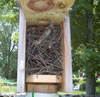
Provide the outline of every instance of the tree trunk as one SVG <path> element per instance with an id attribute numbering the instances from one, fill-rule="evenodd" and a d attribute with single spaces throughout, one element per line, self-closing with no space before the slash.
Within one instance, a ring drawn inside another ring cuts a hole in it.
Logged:
<path id="1" fill-rule="evenodd" d="M 87 73 L 86 76 L 86 94 L 89 95 L 95 95 L 96 88 L 96 84 L 95 73 L 94 72 L 92 73 Z"/>
<path id="2" fill-rule="evenodd" d="M 4 68 L 5 72 L 5 76 L 4 74 L 5 78 L 7 78 L 7 80 L 9 76 L 8 69 L 8 64 L 6 62 L 5 66 L 5 70 Z"/>
<path id="3" fill-rule="evenodd" d="M 11 38 L 10 40 L 9 38 L 8 43 L 8 51 L 7 56 L 8 56 L 7 60 L 7 64 L 5 66 L 5 71 L 6 69 L 5 74 L 5 76 L 8 80 L 10 77 L 10 68 L 11 60 L 10 62 L 11 54 Z M 12 32 L 11 34 L 10 32 L 9 37 L 10 38 L 11 36 Z"/>
<path id="4" fill-rule="evenodd" d="M 94 39 L 94 34 L 93 21 L 93 2 L 95 1 L 92 0 L 88 1 L 90 0 L 86 0 L 89 4 L 91 1 L 91 11 L 89 8 L 86 12 L 86 16 L 87 26 L 88 31 L 87 29 L 87 43 L 91 44 L 90 45 L 89 48 L 92 48 L 92 44 L 91 43 Z M 92 73 L 88 72 L 87 71 L 91 70 L 89 69 L 94 67 L 92 67 L 92 63 L 91 62 L 87 64 L 91 64 L 91 66 L 85 68 L 88 68 L 86 70 L 86 94 L 89 95 L 95 95 L 96 88 L 96 84 L 95 86 L 96 83 L 95 72 L 94 70 L 92 71 L 90 72 Z"/>

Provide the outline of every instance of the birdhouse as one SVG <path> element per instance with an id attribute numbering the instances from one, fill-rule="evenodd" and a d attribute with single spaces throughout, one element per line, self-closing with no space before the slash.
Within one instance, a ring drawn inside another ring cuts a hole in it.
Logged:
<path id="1" fill-rule="evenodd" d="M 18 64 L 17 83 L 17 92 L 34 92 L 53 93 L 59 91 L 68 92 L 72 92 L 72 74 L 71 55 L 70 26 L 70 22 L 68 13 L 70 9 L 74 2 L 74 0 L 19 0 L 20 8 L 20 16 L 19 35 L 19 41 L 18 60 Z"/>

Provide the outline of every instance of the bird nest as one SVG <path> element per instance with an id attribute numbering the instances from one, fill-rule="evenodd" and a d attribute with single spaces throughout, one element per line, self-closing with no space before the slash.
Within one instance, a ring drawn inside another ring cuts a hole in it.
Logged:
<path id="1" fill-rule="evenodd" d="M 62 65 L 63 64 L 62 57 L 62 39 L 63 33 L 61 31 L 61 26 L 59 25 L 50 25 L 48 26 L 29 26 L 27 27 L 26 40 L 26 74 L 28 75 L 35 74 L 39 74 L 56 75 L 61 75 L 63 70 Z"/>

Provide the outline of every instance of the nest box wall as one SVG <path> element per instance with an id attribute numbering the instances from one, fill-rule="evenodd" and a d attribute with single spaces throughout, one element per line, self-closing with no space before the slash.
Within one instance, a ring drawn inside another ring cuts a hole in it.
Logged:
<path id="1" fill-rule="evenodd" d="M 62 91 L 65 92 L 72 92 L 72 73 L 71 56 L 71 47 L 70 30 L 70 24 L 69 15 L 67 15 L 66 19 L 65 17 L 69 10 L 72 5 L 73 5 L 74 1 L 75 0 L 19 0 L 20 2 L 21 7 L 20 10 L 20 14 L 19 37 L 19 41 L 18 58 L 18 64 L 17 81 L 17 92 L 22 92 L 22 93 L 26 91 L 31 91 L 31 89 L 33 93 L 33 91 L 42 92 L 53 92 L 57 91 L 58 86 L 60 85 L 57 84 L 61 84 Z M 62 60 L 64 61 L 63 68 L 64 68 L 62 76 L 60 76 L 59 80 L 58 77 L 55 75 L 49 75 L 43 76 L 45 75 L 39 75 L 38 77 L 33 75 L 34 76 L 28 76 L 28 78 L 27 79 L 25 74 L 26 64 L 25 62 L 26 58 L 26 40 L 27 26 L 34 25 L 32 26 L 41 25 L 45 25 L 47 24 L 61 24 L 62 26 L 62 32 L 64 33 L 63 38 L 63 48 L 64 46 L 63 55 L 64 59 Z M 32 80 L 35 83 L 33 84 L 32 85 Z M 25 85 L 28 83 L 30 85 Z M 42 79 L 42 81 L 39 80 Z"/>
<path id="2" fill-rule="evenodd" d="M 20 3 L 24 13 L 26 20 L 27 24 L 37 24 L 35 25 L 40 24 L 60 24 L 63 20 L 64 22 L 64 19 L 70 8 L 73 4 L 75 0 L 20 0 Z"/>

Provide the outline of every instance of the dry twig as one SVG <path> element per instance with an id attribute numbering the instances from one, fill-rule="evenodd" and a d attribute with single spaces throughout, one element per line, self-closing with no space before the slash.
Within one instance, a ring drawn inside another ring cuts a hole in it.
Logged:
<path id="1" fill-rule="evenodd" d="M 63 71 L 62 66 L 62 43 L 61 45 L 62 37 L 61 29 L 60 25 L 51 25 L 47 26 L 29 26 L 27 27 L 26 42 L 26 73 L 27 75 L 34 74 L 48 74 L 55 75 L 62 74 L 62 69 Z"/>

